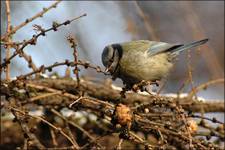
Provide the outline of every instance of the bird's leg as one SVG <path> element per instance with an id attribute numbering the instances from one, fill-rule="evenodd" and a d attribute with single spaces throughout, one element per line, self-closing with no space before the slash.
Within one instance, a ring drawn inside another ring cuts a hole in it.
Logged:
<path id="1" fill-rule="evenodd" d="M 144 92 L 145 90 L 148 94 L 153 95 L 152 92 L 151 85 L 149 84 L 150 85 L 146 85 L 144 89 Z"/>
<path id="2" fill-rule="evenodd" d="M 133 85 L 132 89 L 135 93 L 136 92 L 139 90 L 142 92 L 145 91 L 149 93 L 150 94 L 149 90 L 150 92 L 150 90 L 145 87 L 151 84 L 151 81 L 147 81 L 143 80 L 142 81 L 138 83 Z"/>
<path id="3" fill-rule="evenodd" d="M 143 87 L 145 85 L 145 81 L 143 79 L 142 81 L 138 83 L 133 85 L 132 88 L 133 91 L 136 92 L 139 90 L 143 91 L 144 90 Z"/>
<path id="4" fill-rule="evenodd" d="M 151 85 L 156 85 L 158 87 L 159 86 L 159 82 L 161 81 L 158 80 L 154 80 L 156 81 L 147 81 L 148 84 L 145 86 L 145 91 L 151 95 L 152 95 L 153 92 L 152 89 Z"/>
<path id="5" fill-rule="evenodd" d="M 124 87 L 123 86 L 121 93 L 120 91 L 121 99 L 123 98 L 126 98 L 125 94 L 127 90 L 128 91 L 130 89 L 128 85 L 126 83 Z"/>
<path id="6" fill-rule="evenodd" d="M 132 88 L 133 91 L 136 92 L 139 90 L 142 92 L 145 91 L 151 95 L 152 95 L 151 85 L 154 85 L 159 86 L 159 80 L 152 81 L 148 81 L 142 80 L 142 81 L 138 83 L 133 85 Z"/>
<path id="7" fill-rule="evenodd" d="M 159 82 L 161 81 L 157 80 L 154 80 L 156 81 L 150 81 L 151 83 L 149 84 L 153 84 L 157 86 L 158 87 L 159 86 Z"/>

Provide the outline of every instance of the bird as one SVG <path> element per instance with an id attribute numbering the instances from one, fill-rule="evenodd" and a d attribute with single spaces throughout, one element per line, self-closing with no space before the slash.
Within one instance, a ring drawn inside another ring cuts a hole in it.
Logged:
<path id="1" fill-rule="evenodd" d="M 156 83 L 162 79 L 167 77 L 170 73 L 175 63 L 176 58 L 180 53 L 184 51 L 201 45 L 206 43 L 209 39 L 206 38 L 201 40 L 196 41 L 185 44 L 172 44 L 164 42 L 158 41 L 141 40 L 117 43 L 107 45 L 103 50 L 102 55 L 102 62 L 105 67 L 105 71 L 111 75 L 113 80 L 120 78 L 123 82 L 127 89 L 131 89 L 134 85 L 139 83 L 142 81 L 149 81 L 153 83 Z"/>

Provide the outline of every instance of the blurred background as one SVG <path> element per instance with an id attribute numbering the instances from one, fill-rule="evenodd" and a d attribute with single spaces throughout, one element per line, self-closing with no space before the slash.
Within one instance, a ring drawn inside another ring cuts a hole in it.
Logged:
<path id="1" fill-rule="evenodd" d="M 37 24 L 45 28 L 51 27 L 53 21 L 62 22 L 80 15 L 87 12 L 87 16 L 80 19 L 67 26 L 62 27 L 56 32 L 50 32 L 44 37 L 38 39 L 37 45 L 26 47 L 24 51 L 30 55 L 37 66 L 53 64 L 55 62 L 61 62 L 66 59 L 73 60 L 72 50 L 66 38 L 69 34 L 76 37 L 78 41 L 78 51 L 79 59 L 84 59 L 89 61 L 93 64 L 103 66 L 101 62 L 101 54 L 104 47 L 109 44 L 134 40 L 153 40 L 174 43 L 183 43 L 206 38 L 211 39 L 208 43 L 191 51 L 189 57 L 187 51 L 181 54 L 163 89 L 162 93 L 174 93 L 179 90 L 188 77 L 188 63 L 191 65 L 194 84 L 196 86 L 210 80 L 224 77 L 224 1 L 158 1 L 142 1 L 138 2 L 134 1 L 127 2 L 113 1 L 106 1 L 102 2 L 92 1 L 63 1 L 58 5 L 56 9 L 52 9 L 41 18 L 39 18 L 21 29 L 13 36 L 13 41 L 21 41 L 25 39 L 30 39 L 35 32 L 32 25 Z M 15 26 L 36 14 L 53 3 L 52 1 L 11 1 L 11 11 L 12 25 Z M 27 62 L 17 56 L 12 62 L 11 67 L 11 78 L 32 71 L 31 69 L 27 67 Z M 199 92 L 198 95 L 208 99 L 224 99 L 224 84 L 209 87 L 206 91 Z M 5 33 L 6 29 L 6 22 L 5 3 L 1 0 L 1 35 Z M 82 69 L 81 74 L 101 80 L 106 79 L 107 77 L 89 69 L 87 70 Z M 53 70 L 64 76 L 66 67 L 59 67 Z M 3 47 L 1 47 L 1 57 L 5 59 L 5 52 Z M 190 91 L 190 83 L 184 88 L 184 92 Z M 114 83 L 122 86 L 121 80 L 117 79 Z M 6 77 L 3 74 L 2 78 Z"/>

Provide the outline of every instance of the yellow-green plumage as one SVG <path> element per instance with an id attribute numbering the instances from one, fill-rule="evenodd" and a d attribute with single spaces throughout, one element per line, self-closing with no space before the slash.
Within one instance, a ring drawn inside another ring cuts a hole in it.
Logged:
<path id="1" fill-rule="evenodd" d="M 127 87 L 131 88 L 133 84 L 135 84 L 143 80 L 156 82 L 155 81 L 167 76 L 173 66 L 173 60 L 180 52 L 206 43 L 209 40 L 207 39 L 197 41 L 186 44 L 172 44 L 161 42 L 152 41 L 144 40 L 134 41 L 122 43 L 112 44 L 105 47 L 102 54 L 102 60 L 103 64 L 111 74 L 114 78 L 112 79 L 121 78 Z"/>
<path id="2" fill-rule="evenodd" d="M 119 73 L 120 71 L 119 77 L 121 77 L 125 82 L 127 81 L 132 83 L 132 82 L 136 83 L 142 80 L 147 80 L 151 81 L 160 80 L 161 78 L 166 76 L 173 65 L 169 60 L 170 60 L 168 53 L 161 53 L 150 57 L 149 54 L 148 50 L 154 42 L 142 40 L 140 41 L 131 42 L 123 43 L 121 44 L 123 51 L 123 55 L 119 63 Z"/>

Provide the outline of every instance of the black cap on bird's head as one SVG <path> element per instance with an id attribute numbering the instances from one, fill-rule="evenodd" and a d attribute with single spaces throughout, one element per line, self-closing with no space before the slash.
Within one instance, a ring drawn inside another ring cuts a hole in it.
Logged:
<path id="1" fill-rule="evenodd" d="M 122 49 L 121 45 L 117 44 L 111 44 L 113 45 L 106 46 L 103 51 L 102 54 L 102 62 L 103 64 L 106 68 L 105 72 L 110 72 L 112 74 L 115 72 L 118 66 L 120 59 L 122 56 Z"/>

